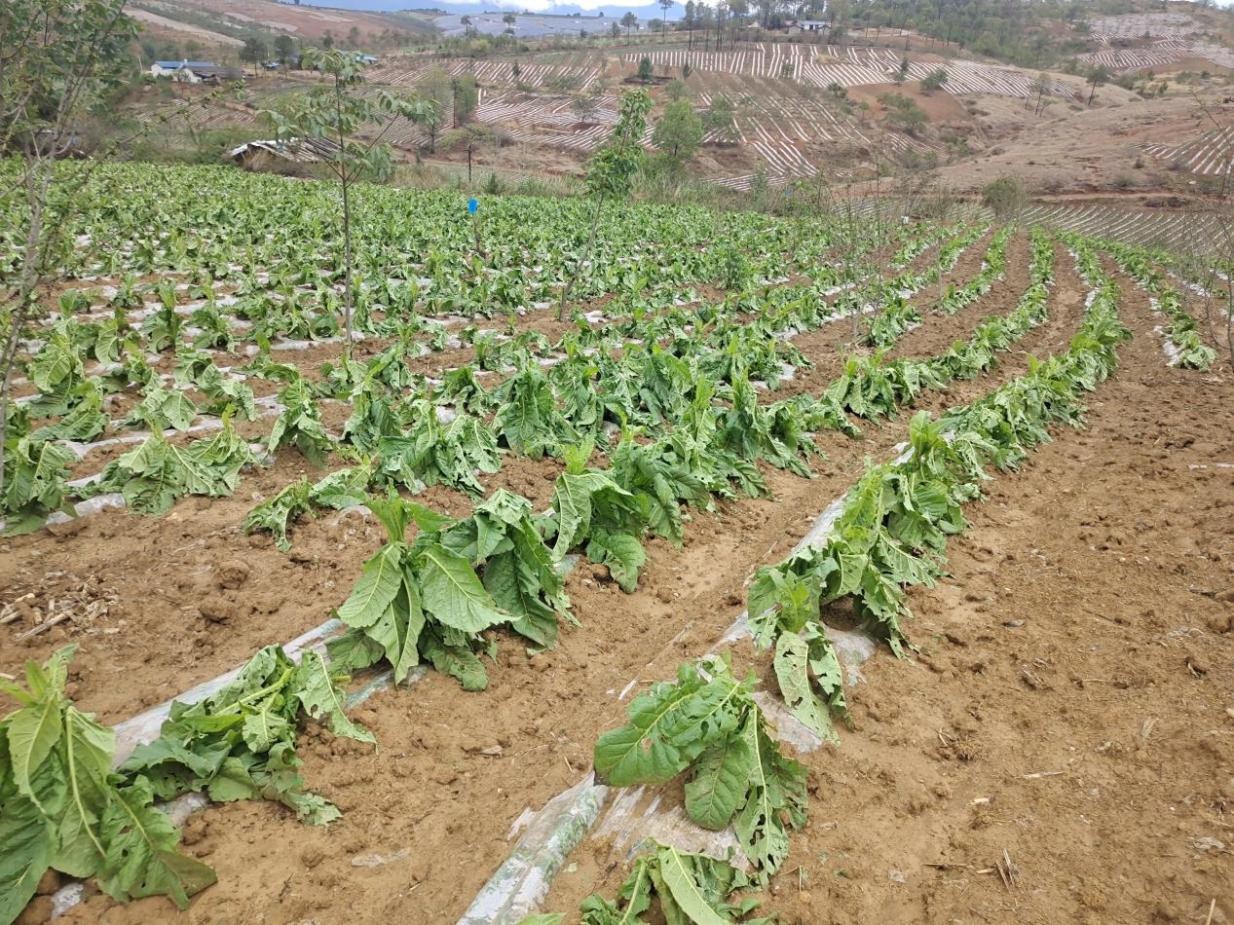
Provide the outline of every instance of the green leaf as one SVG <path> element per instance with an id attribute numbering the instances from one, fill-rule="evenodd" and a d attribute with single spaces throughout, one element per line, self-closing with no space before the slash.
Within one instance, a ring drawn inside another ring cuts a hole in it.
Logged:
<path id="1" fill-rule="evenodd" d="M 809 645 L 802 637 L 794 633 L 782 633 L 777 640 L 774 661 L 774 669 L 784 701 L 790 712 L 804 725 L 825 741 L 838 741 L 825 705 L 820 703 L 814 692 L 809 675 Z"/>
<path id="2" fill-rule="evenodd" d="M 654 857 L 642 856 L 635 861 L 634 869 L 621 887 L 618 894 L 624 905 L 624 911 L 619 910 L 617 906 L 597 895 L 589 896 L 581 905 L 582 925 L 645 925 L 646 921 L 642 916 L 650 908 L 653 888 L 651 868 L 659 863 Z"/>
<path id="3" fill-rule="evenodd" d="M 729 824 L 738 808 L 744 805 L 749 788 L 749 777 L 754 759 L 746 739 L 739 735 L 729 736 L 725 742 L 704 752 L 696 764 L 693 779 L 685 785 L 685 807 L 690 819 L 702 827 L 715 831 L 722 830 Z"/>
<path id="4" fill-rule="evenodd" d="M 318 720 L 325 719 L 334 734 L 374 744 L 375 740 L 373 734 L 348 718 L 345 711 L 344 695 L 320 654 L 311 650 L 304 653 L 301 659 L 293 686 L 302 706 L 311 717 Z"/>
<path id="5" fill-rule="evenodd" d="M 605 474 L 595 471 L 573 473 L 566 471 L 559 476 L 554 489 L 553 506 L 557 516 L 557 535 L 553 550 L 554 556 L 559 559 L 590 534 L 593 509 L 593 496 L 601 492 L 609 491 L 620 497 L 630 497 L 629 493 L 622 489 Z"/>
<path id="6" fill-rule="evenodd" d="M 42 701 L 17 711 L 6 720 L 6 731 L 13 778 L 19 792 L 38 805 L 38 800 L 34 793 L 32 779 L 60 739 L 62 732 L 62 704 L 53 694 Z"/>
<path id="7" fill-rule="evenodd" d="M 422 647 L 423 653 L 432 663 L 437 670 L 458 680 L 465 691 L 480 691 L 486 689 L 488 682 L 487 673 L 483 664 L 474 652 L 464 646 L 445 644 L 433 634 L 426 634 Z"/>
<path id="8" fill-rule="evenodd" d="M 475 633 L 508 620 L 510 615 L 501 612 L 476 575 L 469 561 L 435 543 L 420 550 L 417 560 L 421 594 L 425 610 L 441 623 L 467 633 Z"/>
<path id="9" fill-rule="evenodd" d="M 703 894 L 682 854 L 674 847 L 661 846 L 657 852 L 660 875 L 672 898 L 686 918 L 695 925 L 732 925 L 729 918 L 718 913 Z"/>
<path id="10" fill-rule="evenodd" d="M 637 588 L 638 574 L 646 559 L 646 553 L 639 539 L 631 534 L 613 533 L 597 528 L 592 534 L 586 550 L 588 558 L 608 566 L 613 578 L 626 593 L 633 593 Z"/>
<path id="11" fill-rule="evenodd" d="M 383 615 L 398 593 L 403 581 L 402 555 L 405 548 L 400 542 L 385 546 L 363 566 L 361 575 L 348 599 L 338 608 L 337 615 L 342 622 L 350 626 L 361 629 L 371 626 Z"/>
<path id="12" fill-rule="evenodd" d="M 605 782 L 617 786 L 664 783 L 682 771 L 706 749 L 723 741 L 739 724 L 744 711 L 750 708 L 749 685 L 737 681 L 720 660 L 708 664 L 714 676 L 705 681 L 696 665 L 681 665 L 676 684 L 660 683 L 631 703 L 628 712 L 630 722 L 625 726 L 602 734 L 596 742 L 594 760 L 597 776 Z"/>
<path id="13" fill-rule="evenodd" d="M 762 877 L 773 874 L 782 866 L 789 854 L 789 838 L 783 814 L 794 828 L 804 824 L 806 801 L 806 771 L 799 763 L 783 757 L 774 741 L 764 732 L 761 716 L 756 712 L 750 714 L 741 733 L 745 738 L 754 757 L 751 767 L 749 799 L 736 816 L 734 828 L 747 857 Z"/>
<path id="14" fill-rule="evenodd" d="M 511 625 L 516 632 L 542 647 L 551 646 L 557 637 L 557 619 L 555 611 L 541 600 L 537 593 L 539 586 L 534 569 L 512 550 L 488 560 L 484 570 L 483 583 L 497 605 L 514 616 Z"/>
<path id="15" fill-rule="evenodd" d="M 58 827 L 58 849 L 52 862 L 56 868 L 72 875 L 85 877 L 94 872 L 110 846 L 105 836 L 99 832 L 100 821 L 114 795 L 109 779 L 115 747 L 115 735 L 113 730 L 98 723 L 93 717 L 68 706 L 64 714 L 63 770 L 66 786 L 64 805 Z"/>
<path id="16" fill-rule="evenodd" d="M 419 592 L 405 573 L 400 592 L 391 605 L 372 626 L 367 629 L 367 633 L 380 644 L 386 659 L 392 667 L 395 683 L 403 683 L 412 668 L 419 664 L 419 641 L 426 622 Z"/>
<path id="17" fill-rule="evenodd" d="M 15 796 L 5 802 L 0 812 L 0 845 L 4 846 L 0 854 L 0 922 L 10 923 L 17 919 L 35 893 L 38 883 L 51 864 L 55 844 L 54 825 L 41 813 L 34 802 L 22 796 Z"/>
<path id="18" fill-rule="evenodd" d="M 352 672 L 370 667 L 380 661 L 384 652 L 383 645 L 365 631 L 349 628 L 345 633 L 327 642 L 327 650 L 330 656 L 331 665 L 341 671 Z"/>
<path id="19" fill-rule="evenodd" d="M 218 881 L 211 868 L 194 859 L 178 853 L 179 832 L 164 814 L 152 806 L 152 795 L 148 783 L 139 777 L 132 785 L 118 791 L 108 805 L 101 822 L 100 832 L 108 848 L 104 865 L 98 876 L 101 888 L 114 898 L 123 901 L 156 895 L 166 895 L 181 909 L 187 908 L 189 897 Z"/>
<path id="20" fill-rule="evenodd" d="M 210 799 L 215 802 L 233 802 L 258 798 L 262 795 L 251 773 L 251 762 L 237 757 L 229 757 L 219 767 L 216 772 L 210 776 L 206 791 Z"/>
<path id="21" fill-rule="evenodd" d="M 242 736 L 245 743 L 252 752 L 260 754 L 269 752 L 272 747 L 292 734 L 289 722 L 275 711 L 275 703 L 267 701 L 261 708 L 244 716 L 242 727 Z"/>

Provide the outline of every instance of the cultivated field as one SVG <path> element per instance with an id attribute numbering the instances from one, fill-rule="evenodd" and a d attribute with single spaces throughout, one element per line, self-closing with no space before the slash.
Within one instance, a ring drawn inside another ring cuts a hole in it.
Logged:
<path id="1" fill-rule="evenodd" d="M 1144 13 L 1098 18 L 1091 23 L 1091 36 L 1106 47 L 1082 56 L 1083 61 L 1104 66 L 1113 72 L 1128 72 L 1167 67 L 1186 61 L 1206 61 L 1219 68 L 1234 68 L 1234 53 L 1226 46 L 1211 40 L 1203 26 L 1192 17 L 1183 13 Z M 1130 43 L 1139 43 L 1134 47 L 1119 47 Z"/>
<path id="2" fill-rule="evenodd" d="M 481 196 L 473 218 L 461 193 L 362 186 L 357 194 L 355 343 L 345 350 L 336 191 L 326 184 L 215 169 L 106 165 L 85 189 L 59 275 L 21 352 L 0 563 L 0 671 L 26 710 L 6 722 L 4 843 L 22 845 L 22 864 L 1 863 L 0 921 L 144 922 L 385 921 L 509 923 L 552 910 L 589 923 L 632 921 L 654 903 L 667 921 L 742 921 L 741 895 L 788 922 L 1213 920 L 1234 914 L 1229 826 L 1232 790 L 1234 377 L 1220 348 L 1222 301 L 1204 297 L 1171 258 L 1094 219 L 1005 226 L 872 213 L 855 228 L 821 214 L 805 221 L 647 204 L 605 207 L 590 247 L 591 201 Z M 741 133 L 787 175 L 799 167 L 786 153 L 846 124 L 801 98 L 768 122 L 742 117 Z M 485 95 L 479 117 L 549 125 L 565 110 L 511 88 Z M 770 58 L 734 75 L 778 78 Z"/>

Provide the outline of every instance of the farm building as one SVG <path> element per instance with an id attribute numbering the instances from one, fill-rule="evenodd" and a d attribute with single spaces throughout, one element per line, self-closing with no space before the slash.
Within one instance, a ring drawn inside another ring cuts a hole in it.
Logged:
<path id="1" fill-rule="evenodd" d="M 242 73 L 235 68 L 218 65 L 212 62 L 183 60 L 185 61 L 155 61 L 150 68 L 150 75 L 157 78 L 165 77 L 190 83 L 215 82 L 226 80 L 242 79 Z"/>
<path id="2" fill-rule="evenodd" d="M 250 170 L 262 170 L 278 164 L 312 164 L 333 159 L 339 150 L 337 143 L 323 139 L 288 139 L 284 140 L 256 140 L 246 143 L 228 151 L 227 158 L 236 164 Z"/>
<path id="3" fill-rule="evenodd" d="M 799 20 L 795 25 L 800 32 L 806 32 L 817 33 L 827 31 L 828 25 L 824 20 Z"/>

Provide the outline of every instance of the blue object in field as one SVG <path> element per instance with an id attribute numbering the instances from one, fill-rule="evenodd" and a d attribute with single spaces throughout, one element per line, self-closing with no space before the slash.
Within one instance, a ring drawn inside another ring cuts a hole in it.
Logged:
<path id="1" fill-rule="evenodd" d="M 467 205 L 468 212 L 473 216 L 477 213 L 479 206 L 478 200 L 474 198 L 469 198 Z"/>

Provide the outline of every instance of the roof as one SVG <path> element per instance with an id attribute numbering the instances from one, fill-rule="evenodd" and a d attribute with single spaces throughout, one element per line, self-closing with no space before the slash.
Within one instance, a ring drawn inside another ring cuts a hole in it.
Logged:
<path id="1" fill-rule="evenodd" d="M 219 67 L 215 63 L 207 61 L 154 61 L 155 65 L 164 70 L 186 69 L 209 68 L 215 68 Z"/>
<path id="2" fill-rule="evenodd" d="M 256 153 L 264 153 L 285 160 L 302 163 L 313 163 L 334 158 L 339 150 L 338 143 L 329 140 L 313 138 L 293 139 L 280 140 L 255 140 L 241 145 L 227 152 L 230 159 L 238 159 L 247 154 Z"/>

